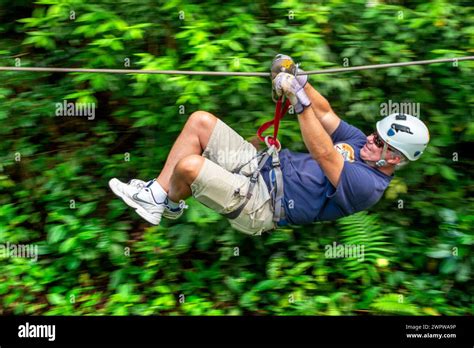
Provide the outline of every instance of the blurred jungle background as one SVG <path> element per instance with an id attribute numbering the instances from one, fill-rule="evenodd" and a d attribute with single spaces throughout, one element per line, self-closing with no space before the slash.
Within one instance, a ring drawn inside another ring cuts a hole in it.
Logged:
<path id="1" fill-rule="evenodd" d="M 399 171 L 382 200 L 369 211 L 336 221 L 282 230 L 254 238 L 231 229 L 227 221 L 191 198 L 183 219 L 151 227 L 110 192 L 106 183 L 113 177 L 150 179 L 157 176 L 176 137 L 191 112 L 202 109 L 219 116 L 246 138 L 251 138 L 260 124 L 274 117 L 270 79 L 254 77 L 227 77 L 0 72 L 0 243 L 33 244 L 39 246 L 39 261 L 8 257 L 0 258 L 0 314 L 73 315 L 466 315 L 474 314 L 473 189 L 473 142 L 474 62 L 453 63 L 313 76 L 309 80 L 326 97 L 341 117 L 369 134 L 380 117 L 381 105 L 390 101 L 420 103 L 420 116 L 429 126 L 432 141 L 422 159 Z M 469 1 L 248 1 L 99 1 L 69 0 L 13 1 L 0 0 L 0 65 L 232 71 L 268 71 L 275 53 L 291 54 L 307 70 L 336 67 L 474 55 L 474 8 Z M 55 116 L 55 105 L 64 100 L 97 104 L 95 119 Z M 333 243 L 365 245 L 365 260 L 325 258 L 325 246 Z M 294 116 L 288 114 L 281 126 L 282 145 L 296 151 L 306 151 Z"/>

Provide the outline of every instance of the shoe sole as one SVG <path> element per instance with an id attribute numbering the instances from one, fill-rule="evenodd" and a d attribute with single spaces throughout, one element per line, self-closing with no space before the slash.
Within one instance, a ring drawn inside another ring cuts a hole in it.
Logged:
<path id="1" fill-rule="evenodd" d="M 162 216 L 168 219 L 172 220 L 176 220 L 182 216 L 183 215 L 182 211 L 178 216 L 178 214 L 168 215 L 167 213 L 163 213 L 163 215 Z"/>
<path id="2" fill-rule="evenodd" d="M 142 207 L 128 197 L 124 195 L 121 191 L 118 191 L 115 187 L 114 182 L 116 181 L 120 183 L 121 183 L 119 180 L 114 178 L 110 180 L 108 184 L 113 193 L 120 198 L 129 206 L 134 209 L 137 214 L 150 223 L 154 225 L 159 225 L 161 219 L 156 218 L 156 217 L 149 213 Z"/>

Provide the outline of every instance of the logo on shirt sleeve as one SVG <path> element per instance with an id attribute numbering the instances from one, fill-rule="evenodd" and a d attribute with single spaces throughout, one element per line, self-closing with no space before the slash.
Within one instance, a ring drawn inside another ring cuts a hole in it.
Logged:
<path id="1" fill-rule="evenodd" d="M 355 158 L 354 154 L 354 150 L 352 146 L 346 143 L 339 143 L 334 145 L 335 149 L 342 155 L 345 161 L 354 162 Z"/>

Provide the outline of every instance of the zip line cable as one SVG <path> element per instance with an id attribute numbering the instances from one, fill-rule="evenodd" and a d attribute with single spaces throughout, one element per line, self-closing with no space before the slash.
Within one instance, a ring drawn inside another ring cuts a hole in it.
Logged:
<path id="1" fill-rule="evenodd" d="M 179 75 L 196 75 L 219 76 L 245 76 L 270 77 L 270 73 L 262 72 L 235 72 L 225 71 L 221 72 L 211 71 L 170 70 L 152 70 L 130 69 L 100 69 L 78 68 L 33 67 L 6 67 L 2 66 L 0 71 L 47 72 L 62 72 L 67 73 L 71 72 L 84 73 L 99 73 L 122 74 L 156 74 Z M 474 56 L 464 56 L 466 57 L 413 61 L 394 63 L 367 65 L 339 68 L 332 68 L 319 70 L 305 71 L 298 75 L 306 75 L 329 74 L 352 71 L 376 69 L 417 65 L 425 65 L 451 62 L 453 63 L 461 61 L 474 60 Z"/>
<path id="2" fill-rule="evenodd" d="M 99 73 L 122 74 L 154 74 L 177 75 L 196 75 L 219 76 L 243 76 L 266 77 L 270 77 L 272 73 L 258 72 L 232 72 L 226 71 L 222 72 L 208 71 L 172 70 L 153 70 L 131 69 L 100 69 L 78 68 L 33 67 L 10 67 L 0 66 L 0 71 L 32 72 L 75 73 Z M 433 64 L 474 60 L 474 56 L 467 56 L 463 57 L 413 61 L 394 63 L 367 65 L 339 68 L 331 68 L 319 70 L 314 70 L 301 72 L 299 75 L 306 75 L 329 74 L 348 72 L 353 71 L 377 69 L 418 65 L 426 65 Z M 50 151 L 45 153 L 60 151 L 61 149 Z M 36 154 L 28 157 L 35 157 L 40 154 Z M 71 151 L 76 149 L 67 149 L 64 151 Z"/>

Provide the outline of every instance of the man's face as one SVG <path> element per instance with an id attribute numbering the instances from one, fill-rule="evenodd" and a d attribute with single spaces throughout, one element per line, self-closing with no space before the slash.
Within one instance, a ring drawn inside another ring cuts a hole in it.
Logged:
<path id="1" fill-rule="evenodd" d="M 367 141 L 365 145 L 361 148 L 360 153 L 360 157 L 365 161 L 371 161 L 375 162 L 381 159 L 383 148 L 383 142 L 379 136 L 377 140 L 377 136 L 376 133 L 367 136 Z M 389 159 L 393 157 L 393 152 L 392 154 L 389 148 L 387 151 L 386 158 Z"/>

